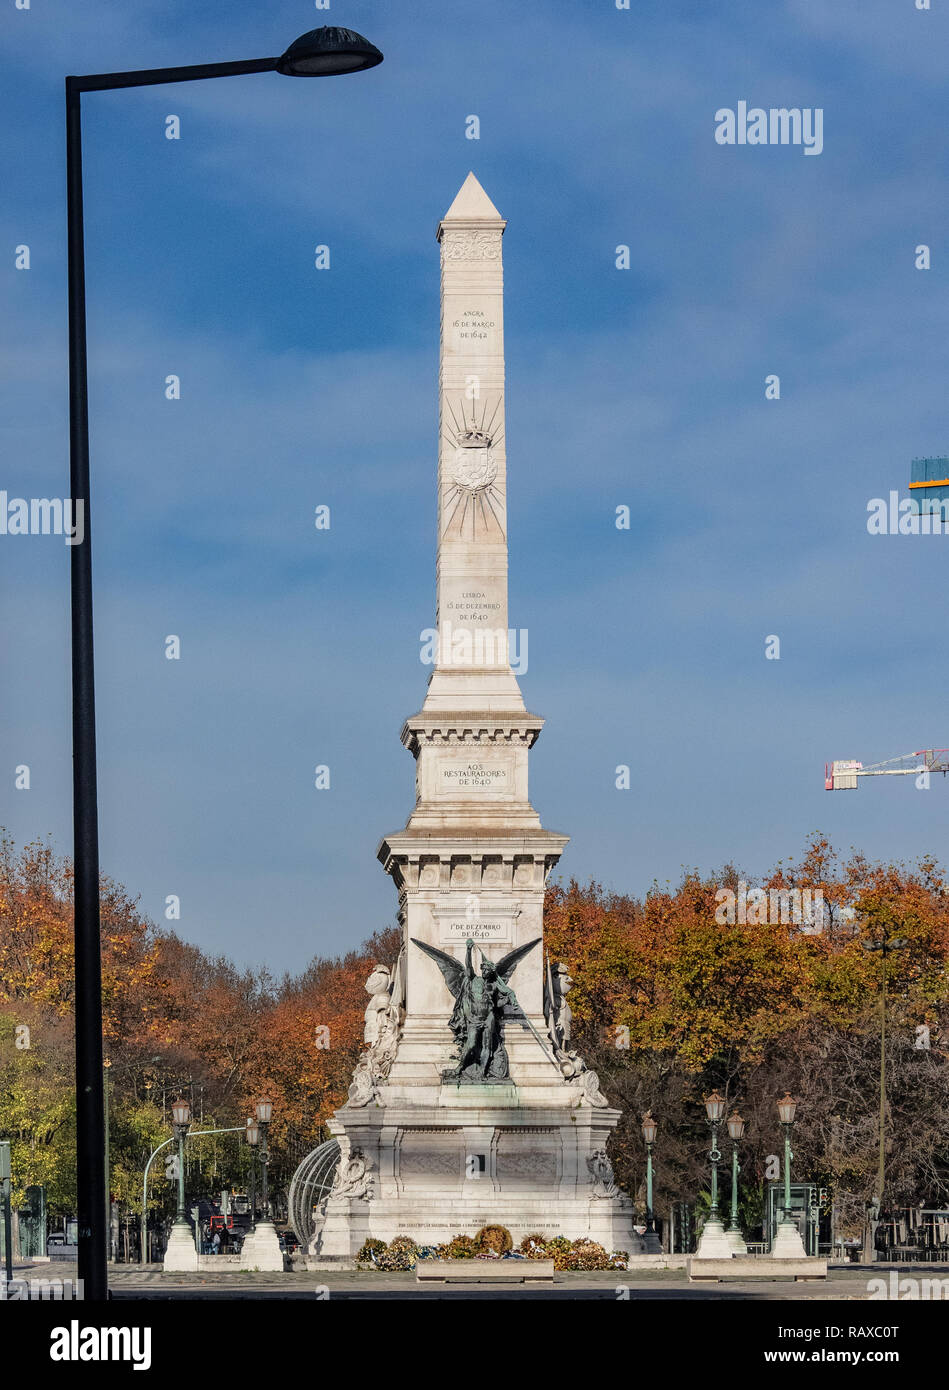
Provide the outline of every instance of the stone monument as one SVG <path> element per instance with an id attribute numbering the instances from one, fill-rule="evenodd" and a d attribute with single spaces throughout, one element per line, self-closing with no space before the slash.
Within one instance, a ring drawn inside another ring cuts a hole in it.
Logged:
<path id="1" fill-rule="evenodd" d="M 333 1188 L 320 1207 L 306 1257 L 311 1269 L 349 1265 L 367 1237 L 389 1241 L 400 1233 L 430 1245 L 494 1222 L 508 1226 L 516 1241 L 531 1233 L 592 1238 L 610 1251 L 642 1252 L 643 1243 L 632 1227 L 632 1203 L 616 1186 L 605 1145 L 619 1118 L 570 1042 L 569 975 L 544 955 L 542 914 L 545 885 L 568 840 L 544 828 L 528 797 L 528 754 L 544 722 L 526 709 L 511 663 L 508 625 L 502 237 L 506 224 L 471 172 L 438 228 L 441 268 L 436 627 L 427 693 L 421 711 L 405 721 L 400 738 L 416 762 L 416 803 L 404 829 L 384 837 L 377 855 L 396 886 L 404 945 L 392 970 L 376 965 L 367 983 L 366 1042 L 346 1102 L 329 1125 L 342 1150 Z"/>

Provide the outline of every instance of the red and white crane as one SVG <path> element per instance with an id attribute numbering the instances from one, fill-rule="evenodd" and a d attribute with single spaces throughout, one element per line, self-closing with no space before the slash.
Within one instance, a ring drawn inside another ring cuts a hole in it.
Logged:
<path id="1" fill-rule="evenodd" d="M 835 760 L 825 766 L 825 790 L 856 790 L 860 777 L 916 775 L 941 772 L 944 776 L 949 770 L 949 749 L 928 749 L 902 755 L 879 763 L 867 764 L 854 760 Z"/>

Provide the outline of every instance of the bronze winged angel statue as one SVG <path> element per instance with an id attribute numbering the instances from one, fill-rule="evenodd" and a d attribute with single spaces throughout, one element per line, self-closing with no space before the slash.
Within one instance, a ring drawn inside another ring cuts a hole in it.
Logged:
<path id="1" fill-rule="evenodd" d="M 517 965 L 543 938 L 537 938 L 509 952 L 495 964 L 482 953 L 480 975 L 475 973 L 472 961 L 473 939 L 468 939 L 464 965 L 452 956 L 415 938 L 411 940 L 437 964 L 456 1002 L 449 1024 L 459 1051 L 456 1065 L 442 1073 L 443 1079 L 461 1082 L 501 1082 L 509 1079 L 508 1056 L 501 1037 L 501 1019 L 505 1005 L 520 1009 L 516 996 L 507 983 Z"/>

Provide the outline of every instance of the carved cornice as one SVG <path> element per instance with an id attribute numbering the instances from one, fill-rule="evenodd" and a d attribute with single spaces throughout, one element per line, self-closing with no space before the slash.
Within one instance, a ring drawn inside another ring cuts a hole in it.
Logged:
<path id="1" fill-rule="evenodd" d="M 529 714 L 474 715 L 463 712 L 415 716 L 405 722 L 400 735 L 403 745 L 417 757 L 422 747 L 427 745 L 448 746 L 525 745 L 528 749 L 534 745 L 545 720 Z"/>

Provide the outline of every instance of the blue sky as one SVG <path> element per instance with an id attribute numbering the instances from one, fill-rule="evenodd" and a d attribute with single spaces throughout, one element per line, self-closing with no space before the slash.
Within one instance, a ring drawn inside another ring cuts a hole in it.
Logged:
<path id="1" fill-rule="evenodd" d="M 62 496 L 68 489 L 62 91 L 64 74 L 266 56 L 319 22 L 349 24 L 386 53 L 376 71 L 318 83 L 263 76 L 86 96 L 84 111 L 102 864 L 161 922 L 166 894 L 181 896 L 180 933 L 208 949 L 281 971 L 350 946 L 394 918 L 395 892 L 374 857 L 379 838 L 403 825 L 413 799 L 413 766 L 397 735 L 425 694 L 417 634 L 433 620 L 438 268 L 435 227 L 471 167 L 509 223 L 504 241 L 512 623 L 530 632 L 525 701 L 549 722 L 531 757 L 532 798 L 546 825 L 571 835 L 561 871 L 630 892 L 731 860 L 755 874 L 798 852 L 815 827 L 878 858 L 944 853 L 949 787 L 882 778 L 847 796 L 823 791 L 823 761 L 852 755 L 866 762 L 949 741 L 939 699 L 948 677 L 942 611 L 949 538 L 868 536 L 867 500 L 907 486 L 911 457 L 946 453 L 946 6 L 920 13 L 910 0 L 789 0 L 771 5 L 636 0 L 626 13 L 611 0 L 403 4 L 138 0 L 35 1 L 3 12 L 0 487 L 11 496 Z M 0 820 L 19 841 L 46 834 L 69 850 L 68 551 L 59 537 L 0 537 Z M 715 110 L 748 104 L 823 108 L 824 150 L 716 145 Z M 329 533 L 312 528 L 317 503 L 333 508 Z M 315 764 L 331 766 L 331 791 L 313 789 Z M 932 245 L 932 269 L 914 269 L 916 244 Z M 315 245 L 331 246 L 331 270 L 313 269 Z M 15 271 L 13 248 L 30 244 L 31 270 Z M 764 400 L 767 374 L 781 375 L 781 401 Z M 168 633 L 181 636 L 182 660 L 164 660 Z M 14 790 L 14 767 L 30 765 L 31 790 Z M 168 373 L 181 376 L 181 401 L 163 398 Z M 631 766 L 631 790 L 614 789 L 616 765 Z M 166 115 L 181 117 L 181 140 L 164 139 Z M 630 245 L 631 269 L 614 268 L 616 245 Z M 765 660 L 767 635 L 781 637 L 781 660 Z M 631 507 L 630 531 L 614 528 L 617 505 Z M 467 115 L 479 115 L 480 141 L 464 138 Z"/>

